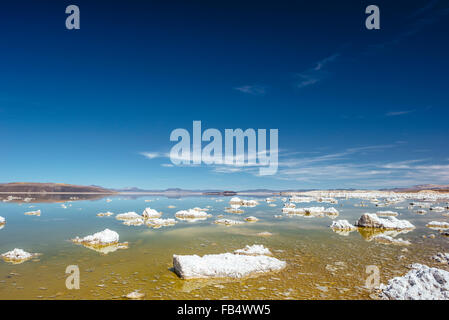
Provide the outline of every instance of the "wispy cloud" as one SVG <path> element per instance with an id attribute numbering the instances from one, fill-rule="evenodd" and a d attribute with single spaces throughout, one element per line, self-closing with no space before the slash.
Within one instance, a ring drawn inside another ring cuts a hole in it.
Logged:
<path id="1" fill-rule="evenodd" d="M 330 63 L 334 61 L 338 58 L 340 54 L 336 53 L 317 62 L 315 67 L 309 69 L 295 75 L 301 80 L 295 85 L 299 88 L 303 88 L 317 83 L 328 77 L 329 77 L 329 72 L 325 71 L 325 67 Z"/>
<path id="2" fill-rule="evenodd" d="M 389 39 L 385 41 L 371 46 L 367 52 L 370 53 L 371 49 L 374 48 L 380 49 L 395 45 L 408 38 L 420 32 L 425 28 L 429 26 L 437 23 L 444 19 L 449 13 L 449 7 L 438 8 L 439 0 L 434 0 L 429 2 L 427 5 L 415 11 L 408 15 L 401 25 L 401 30 Z"/>
<path id="3" fill-rule="evenodd" d="M 159 152 L 140 152 L 140 154 L 149 159 L 152 159 L 164 157 L 166 156 L 166 154 Z"/>
<path id="4" fill-rule="evenodd" d="M 414 110 L 405 110 L 401 111 L 395 111 L 387 112 L 385 115 L 388 117 L 394 116 L 398 116 L 408 114 L 414 112 Z"/>
<path id="5" fill-rule="evenodd" d="M 243 86 L 242 86 L 234 88 L 234 89 L 243 93 L 244 93 L 257 96 L 265 95 L 267 90 L 266 86 L 256 85 L 245 85 Z"/>

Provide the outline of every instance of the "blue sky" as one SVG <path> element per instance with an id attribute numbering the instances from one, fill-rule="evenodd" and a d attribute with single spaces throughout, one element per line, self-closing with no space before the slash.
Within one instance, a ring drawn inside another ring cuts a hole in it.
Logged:
<path id="1" fill-rule="evenodd" d="M 447 147 L 449 110 L 448 52 L 449 7 L 446 1 L 375 1 L 380 8 L 381 30 L 365 30 L 366 1 L 115 1 L 17 1 L 2 5 L 0 12 L 0 133 L 3 138 L 0 181 L 60 182 L 117 188 L 133 186 L 150 189 L 177 187 L 193 189 L 312 188 L 372 188 L 405 186 L 427 183 L 449 183 L 449 151 Z M 185 128 L 191 132 L 193 120 L 201 120 L 204 128 L 279 129 L 279 169 L 275 176 L 258 176 L 258 168 L 229 166 L 169 166 L 170 160 L 163 156 L 175 144 L 168 139 L 173 128 Z M 77 3 L 81 12 L 81 30 L 65 30 L 65 6 Z"/>

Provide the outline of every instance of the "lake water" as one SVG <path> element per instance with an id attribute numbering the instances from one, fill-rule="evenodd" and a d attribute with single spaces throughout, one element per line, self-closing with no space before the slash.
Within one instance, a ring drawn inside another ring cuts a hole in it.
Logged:
<path id="1" fill-rule="evenodd" d="M 329 217 L 309 218 L 298 216 L 289 217 L 282 213 L 283 202 L 276 197 L 276 207 L 270 207 L 263 198 L 245 197 L 259 200 L 259 205 L 252 208 L 242 208 L 245 212 L 239 215 L 226 213 L 224 209 L 229 206 L 229 198 L 212 196 L 173 198 L 147 196 L 131 197 L 119 195 L 108 196 L 110 203 L 104 198 L 66 202 L 49 202 L 47 198 L 38 203 L 0 202 L 0 216 L 6 217 L 6 225 L 0 231 L 0 254 L 18 247 L 32 253 L 42 253 L 38 258 L 14 265 L 0 260 L 0 299 L 121 299 L 129 292 L 137 290 L 146 294 L 145 299 L 370 299 L 370 291 L 365 287 L 367 265 L 376 265 L 379 269 L 382 284 L 392 277 L 407 273 L 407 265 L 417 262 L 446 269 L 429 258 L 439 252 L 449 252 L 449 239 L 426 227 L 426 223 L 433 220 L 449 221 L 443 214 L 430 211 L 425 215 L 419 215 L 407 208 L 409 201 L 396 204 L 392 207 L 378 208 L 371 203 L 366 207 L 355 207 L 360 200 L 339 200 L 339 204 L 299 203 L 296 207 L 333 206 L 341 212 L 336 219 L 346 219 L 352 223 L 365 212 L 375 213 L 380 210 L 392 210 L 401 213 L 397 218 L 408 220 L 416 226 L 415 230 L 398 236 L 413 243 L 408 246 L 385 245 L 368 239 L 357 230 L 344 237 L 328 228 L 332 221 Z M 270 249 L 275 257 L 288 263 L 283 271 L 242 279 L 182 280 L 172 270 L 172 254 L 208 254 L 230 252 L 251 244 L 262 244 Z M 211 217 L 204 221 L 190 222 L 179 221 L 175 226 L 152 229 L 146 226 L 127 226 L 113 217 L 97 217 L 98 212 L 112 211 L 116 214 L 131 211 L 141 214 L 147 206 L 163 212 L 162 218 L 174 218 L 175 211 L 197 207 L 203 208 L 209 206 Z M 129 242 L 129 248 L 105 255 L 68 241 L 77 236 L 83 237 L 106 228 L 119 232 L 121 242 Z M 65 270 L 68 265 L 78 265 L 80 272 L 80 290 L 68 290 L 65 285 L 66 277 Z M 258 222 L 228 227 L 212 223 L 220 215 L 239 220 L 251 215 L 260 218 Z M 42 216 L 26 216 L 24 212 L 39 209 Z M 273 233 L 269 238 L 256 235 L 265 231 Z M 273 217 L 282 214 L 282 219 Z M 397 206 L 406 207 L 398 211 Z M 63 209 L 62 203 L 69 207 Z"/>

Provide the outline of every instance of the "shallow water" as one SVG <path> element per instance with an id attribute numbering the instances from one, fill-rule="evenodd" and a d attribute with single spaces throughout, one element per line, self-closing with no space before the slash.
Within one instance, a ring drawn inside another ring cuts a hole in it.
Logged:
<path id="1" fill-rule="evenodd" d="M 386 207 L 379 208 L 372 204 L 367 207 L 354 207 L 360 200 L 340 200 L 338 205 L 318 203 L 298 203 L 296 207 L 324 206 L 337 208 L 341 214 L 335 219 L 346 219 L 352 223 L 363 213 L 390 210 L 400 212 L 399 219 L 407 219 L 417 227 L 414 231 L 396 236 L 413 243 L 408 247 L 382 244 L 373 241 L 369 241 L 356 231 L 344 236 L 334 233 L 329 227 L 332 221 L 329 217 L 309 218 L 297 216 L 289 217 L 281 212 L 283 203 L 278 197 L 274 203 L 278 206 L 270 207 L 262 198 L 258 206 L 251 208 L 243 208 L 245 212 L 239 215 L 226 213 L 224 209 L 229 206 L 227 197 L 189 197 L 177 199 L 151 196 L 129 197 L 117 195 L 108 203 L 105 198 L 64 202 L 67 208 L 60 207 L 62 202 L 40 202 L 28 203 L 0 202 L 0 215 L 6 218 L 7 223 L 0 231 L 0 254 L 18 247 L 33 253 L 43 253 L 37 258 L 15 266 L 0 260 L 0 299 L 121 299 L 129 292 L 137 290 L 146 294 L 145 299 L 370 299 L 371 291 L 365 287 L 367 265 L 375 265 L 380 269 L 380 281 L 385 284 L 388 279 L 407 273 L 407 265 L 417 262 L 449 270 L 446 266 L 434 262 L 430 257 L 438 252 L 449 252 L 448 238 L 444 237 L 424 225 L 431 220 L 449 221 L 443 214 L 430 211 L 425 215 L 418 215 L 412 210 L 407 209 L 408 201 Z M 181 280 L 172 270 L 172 254 L 207 254 L 229 252 L 255 243 L 262 244 L 271 250 L 276 258 L 286 261 L 288 266 L 282 271 L 244 279 Z M 204 221 L 190 222 L 179 221 L 175 226 L 152 229 L 146 226 L 127 226 L 113 217 L 96 217 L 97 212 L 111 211 L 116 214 L 131 211 L 141 214 L 147 206 L 163 212 L 162 218 L 173 218 L 176 211 L 190 208 L 211 206 L 209 212 L 214 216 Z M 129 248 L 105 255 L 68 241 L 77 236 L 85 236 L 105 229 L 106 227 L 119 233 L 121 242 L 129 242 Z M 80 290 L 68 290 L 65 285 L 66 277 L 65 270 L 68 265 L 78 265 L 80 270 Z M 259 222 L 227 227 L 212 223 L 220 214 L 228 218 L 242 220 L 250 214 L 259 218 Z M 24 212 L 39 209 L 43 212 L 40 216 L 26 216 Z M 272 232 L 272 237 L 261 237 L 256 234 L 265 231 Z M 397 206 L 404 206 L 403 210 L 393 209 Z M 273 217 L 282 214 L 282 219 Z M 168 208 L 171 204 L 177 208 Z M 433 233 L 435 238 L 428 238 Z"/>

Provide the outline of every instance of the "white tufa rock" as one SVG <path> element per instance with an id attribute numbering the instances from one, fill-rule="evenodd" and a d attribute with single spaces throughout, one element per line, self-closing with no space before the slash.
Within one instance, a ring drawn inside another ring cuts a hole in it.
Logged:
<path id="1" fill-rule="evenodd" d="M 34 211 L 30 211 L 23 213 L 26 215 L 31 215 L 40 216 L 41 214 L 41 210 L 38 210 Z"/>
<path id="2" fill-rule="evenodd" d="M 402 277 L 396 277 L 389 280 L 387 285 L 381 285 L 380 288 L 382 290 L 381 297 L 385 299 L 400 300 L 449 300 L 449 272 L 437 268 L 433 268 L 419 264 L 413 264 L 410 271 Z"/>
<path id="3" fill-rule="evenodd" d="M 432 229 L 449 229 L 449 223 L 447 222 L 431 221 L 426 226 Z"/>
<path id="4" fill-rule="evenodd" d="M 449 253 L 437 253 L 436 255 L 432 257 L 432 259 L 440 263 L 449 264 Z"/>
<path id="5" fill-rule="evenodd" d="M 172 226 L 176 224 L 177 223 L 176 220 L 172 219 L 166 219 L 157 218 L 153 219 L 150 219 L 146 220 L 145 224 L 150 227 L 155 228 L 159 228 L 165 226 Z"/>
<path id="6" fill-rule="evenodd" d="M 105 212 L 99 213 L 96 215 L 100 217 L 108 216 L 112 216 L 114 213 L 107 211 L 109 212 Z"/>
<path id="7" fill-rule="evenodd" d="M 252 275 L 273 271 L 277 271 L 285 268 L 286 262 L 264 255 L 252 255 L 228 253 L 216 254 L 205 255 L 201 257 L 197 255 L 173 255 L 173 264 L 175 272 L 183 279 L 202 278 L 240 278 Z"/>
<path id="8" fill-rule="evenodd" d="M 175 213 L 176 218 L 183 220 L 192 219 L 199 220 L 203 220 L 210 216 L 208 214 L 208 213 L 204 211 L 200 211 L 193 209 L 190 209 L 186 210 L 181 210 Z"/>
<path id="9" fill-rule="evenodd" d="M 135 300 L 139 300 L 144 298 L 145 296 L 145 294 L 140 292 L 137 290 L 134 291 L 126 295 L 125 297 L 129 299 Z"/>
<path id="10" fill-rule="evenodd" d="M 376 214 L 378 216 L 398 216 L 398 213 L 393 211 L 377 211 Z"/>
<path id="11" fill-rule="evenodd" d="M 386 229 L 395 230 L 406 230 L 413 229 L 416 227 L 407 220 L 400 220 L 394 217 L 380 218 L 375 214 L 365 213 L 360 218 L 355 225 L 359 227 L 374 228 Z"/>
<path id="12" fill-rule="evenodd" d="M 445 208 L 440 206 L 435 206 L 437 207 L 430 207 L 429 210 L 437 212 L 441 212 L 445 211 Z"/>
<path id="13" fill-rule="evenodd" d="M 163 214 L 149 207 L 145 209 L 144 210 L 142 214 L 143 218 L 148 219 L 154 218 L 158 218 Z"/>
<path id="14" fill-rule="evenodd" d="M 0 256 L 7 262 L 10 262 L 15 264 L 19 264 L 24 262 L 40 254 L 33 253 L 29 253 L 21 249 L 16 248 L 13 250 L 5 253 Z"/>
<path id="15" fill-rule="evenodd" d="M 6 223 L 6 219 L 4 217 L 0 216 L 0 225 L 2 225 Z"/>
<path id="16" fill-rule="evenodd" d="M 380 235 L 376 235 L 372 238 L 376 241 L 385 244 L 404 245 L 409 245 L 412 244 L 408 241 L 404 240 L 401 238 L 396 239 L 384 234 L 378 234 Z"/>
<path id="17" fill-rule="evenodd" d="M 83 238 L 76 237 L 76 238 L 72 240 L 73 242 L 78 243 L 96 246 L 105 246 L 115 244 L 117 244 L 119 240 L 119 236 L 117 232 L 107 229 L 104 230 L 96 233 L 92 235 L 89 235 Z"/>
<path id="18" fill-rule="evenodd" d="M 269 249 L 261 245 L 260 245 L 255 244 L 251 246 L 247 245 L 246 244 L 245 248 L 236 250 L 233 252 L 237 254 L 254 255 L 272 255 L 272 254 Z"/>
<path id="19" fill-rule="evenodd" d="M 339 220 L 337 221 L 333 221 L 330 227 L 331 228 L 337 230 L 353 231 L 357 229 L 354 225 L 350 224 L 347 220 Z"/>
<path id="20" fill-rule="evenodd" d="M 116 215 L 116 219 L 119 220 L 129 220 L 142 219 L 142 216 L 139 215 L 135 212 L 126 212 L 128 213 L 123 213 Z"/>

